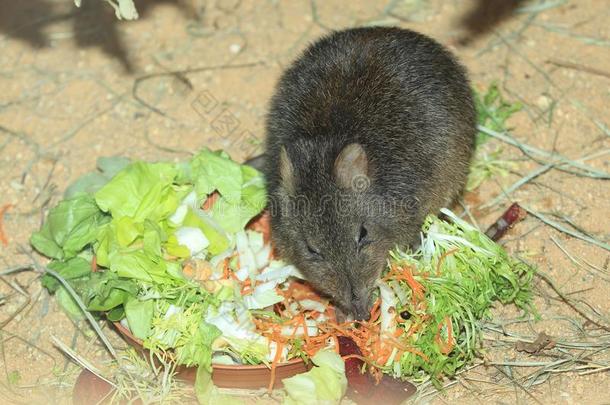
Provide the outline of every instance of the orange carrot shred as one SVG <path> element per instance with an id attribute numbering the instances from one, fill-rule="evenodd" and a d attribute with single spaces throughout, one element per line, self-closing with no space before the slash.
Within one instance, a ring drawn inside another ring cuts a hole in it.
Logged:
<path id="1" fill-rule="evenodd" d="M 8 244 L 8 238 L 5 233 L 4 231 L 3 224 L 4 215 L 10 208 L 14 207 L 14 204 L 6 204 L 0 208 L 0 242 L 5 246 L 9 245 Z"/>
<path id="2" fill-rule="evenodd" d="M 381 299 L 377 299 L 373 305 L 373 306 L 370 311 L 371 319 L 373 319 L 374 313 L 375 315 L 377 311 L 380 307 Z"/>
<path id="3" fill-rule="evenodd" d="M 268 388 L 268 392 L 271 392 L 275 383 L 275 376 L 277 364 L 279 363 L 283 349 L 284 343 L 281 341 L 276 341 L 276 351 L 271 367 L 271 371 L 270 380 Z"/>
<path id="4" fill-rule="evenodd" d="M 458 248 L 454 248 L 443 253 L 440 257 L 437 264 L 436 269 L 436 276 L 440 276 L 440 271 L 443 263 L 446 257 L 455 253 L 458 251 Z"/>
<path id="5" fill-rule="evenodd" d="M 446 316 L 443 322 L 439 323 L 437 333 L 435 339 L 440 349 L 441 353 L 447 355 L 452 351 L 455 344 L 452 331 L 452 324 L 450 316 Z M 447 331 L 447 342 L 443 341 L 441 334 L 442 328 L 446 325 Z"/>

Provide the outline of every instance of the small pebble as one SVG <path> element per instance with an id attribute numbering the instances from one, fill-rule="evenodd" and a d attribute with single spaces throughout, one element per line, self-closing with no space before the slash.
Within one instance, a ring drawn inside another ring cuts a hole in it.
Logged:
<path id="1" fill-rule="evenodd" d="M 10 185 L 14 190 L 21 191 L 24 189 L 24 185 L 22 185 L 19 181 L 15 180 L 12 180 L 10 183 Z"/>
<path id="2" fill-rule="evenodd" d="M 548 96 L 544 95 L 541 95 L 536 101 L 537 106 L 544 110 L 546 110 L 551 104 L 551 100 Z"/>
<path id="3" fill-rule="evenodd" d="M 234 54 L 236 54 L 240 52 L 242 48 L 241 45 L 237 44 L 231 44 L 229 48 L 230 52 Z"/>

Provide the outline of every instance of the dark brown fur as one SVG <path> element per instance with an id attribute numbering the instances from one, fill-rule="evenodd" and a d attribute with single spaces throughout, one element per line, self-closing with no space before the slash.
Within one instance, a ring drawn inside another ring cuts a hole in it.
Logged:
<path id="1" fill-rule="evenodd" d="M 436 212 L 453 200 L 463 187 L 473 147 L 475 131 L 475 115 L 470 87 L 464 70 L 444 48 L 426 36 L 407 30 L 392 28 L 359 28 L 333 33 L 314 44 L 285 72 L 278 84 L 268 115 L 265 166 L 272 220 L 272 235 L 281 255 L 295 264 L 316 288 L 330 297 L 339 308 L 360 318 L 367 316 L 374 284 L 385 264 L 388 251 L 397 245 L 404 246 L 416 243 L 423 220 L 427 214 Z"/>

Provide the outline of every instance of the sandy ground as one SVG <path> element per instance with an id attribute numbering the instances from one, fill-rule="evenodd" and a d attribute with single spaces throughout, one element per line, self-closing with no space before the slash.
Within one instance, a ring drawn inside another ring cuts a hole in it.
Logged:
<path id="1" fill-rule="evenodd" d="M 95 168 L 96 157 L 118 155 L 147 160 L 182 159 L 203 146 L 227 149 L 237 160 L 256 153 L 262 138 L 266 106 L 280 72 L 306 45 L 329 30 L 367 24 L 399 25 L 427 33 L 453 49 L 470 71 L 473 85 L 481 90 L 496 80 L 507 99 L 524 103 L 524 109 L 509 121 L 513 134 L 521 142 L 583 162 L 607 173 L 610 169 L 610 133 L 607 116 L 610 99 L 610 9 L 606 0 L 534 1 L 496 20 L 492 14 L 470 14 L 474 1 L 261 1 L 239 0 L 139 1 L 140 21 L 116 21 L 110 8 L 101 1 L 89 0 L 80 11 L 68 0 L 0 1 L 0 205 L 12 204 L 3 215 L 8 244 L 0 247 L 1 269 L 32 262 L 27 237 L 41 225 L 46 210 L 60 199 L 64 189 L 80 175 Z M 510 309 L 497 308 L 495 316 L 504 333 L 486 332 L 485 364 L 465 373 L 441 394 L 417 401 L 515 403 L 610 403 L 609 354 L 608 318 L 610 314 L 609 251 L 561 233 L 530 216 L 504 238 L 507 249 L 537 265 L 582 314 L 577 313 L 540 279 L 535 280 L 540 321 L 516 322 Z M 73 324 L 40 285 L 34 272 L 0 277 L 0 401 L 22 403 L 67 403 L 79 369 L 52 346 L 54 336 L 97 365 L 109 358 L 87 327 Z M 572 229 L 576 228 L 605 244 L 610 240 L 610 187 L 608 181 L 568 173 L 555 165 L 488 210 L 479 207 L 551 160 L 533 158 L 495 139 L 490 145 L 503 146 L 503 158 L 516 162 L 512 174 L 485 182 L 478 192 L 465 196 L 465 204 L 482 228 L 490 223 L 514 200 Z M 534 356 L 516 352 L 511 335 L 533 338 L 542 331 L 561 342 L 575 342 L 586 346 L 559 346 Z M 536 364 L 568 358 L 532 384 Z M 108 330 L 117 347 L 124 344 Z"/>

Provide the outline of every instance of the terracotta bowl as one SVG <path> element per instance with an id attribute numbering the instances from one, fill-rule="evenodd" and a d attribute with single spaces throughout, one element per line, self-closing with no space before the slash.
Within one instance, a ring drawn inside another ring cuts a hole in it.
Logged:
<path id="1" fill-rule="evenodd" d="M 267 388 L 269 384 L 271 376 L 271 369 L 264 365 L 213 365 L 212 379 L 215 385 L 222 388 L 251 389 Z M 298 358 L 276 366 L 274 388 L 281 388 L 282 384 L 281 380 L 306 371 L 310 368 L 302 359 Z M 142 353 L 146 353 L 148 351 L 143 348 L 143 342 L 137 338 L 126 328 L 118 322 L 113 322 L 114 326 L 124 339 L 137 350 Z M 177 371 L 177 377 L 185 381 L 194 383 L 197 369 L 193 367 L 178 366 Z"/>
<path id="2" fill-rule="evenodd" d="M 250 389 L 268 388 L 271 377 L 271 369 L 264 365 L 213 365 L 212 379 L 215 385 L 222 388 Z M 274 388 L 282 387 L 281 380 L 306 371 L 310 368 L 302 359 L 294 359 L 276 366 Z M 266 243 L 270 242 L 269 212 L 264 212 L 251 220 L 247 228 L 261 232 Z M 126 328 L 118 322 L 113 322 L 114 326 L 126 341 L 142 354 L 148 352 L 143 346 L 143 342 L 137 338 Z M 177 377 L 185 381 L 194 383 L 196 374 L 196 367 L 178 366 L 177 371 Z M 213 205 L 218 195 L 213 193 L 206 202 L 203 208 L 207 209 Z M 93 271 L 97 270 L 95 264 Z"/>

